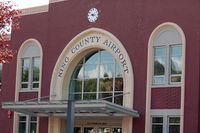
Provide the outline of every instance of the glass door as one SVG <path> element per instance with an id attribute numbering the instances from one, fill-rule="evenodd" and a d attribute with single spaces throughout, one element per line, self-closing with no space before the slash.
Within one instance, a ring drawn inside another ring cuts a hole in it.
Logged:
<path id="1" fill-rule="evenodd" d="M 111 133 L 111 128 L 99 128 L 99 132 L 97 133 Z"/>
<path id="2" fill-rule="evenodd" d="M 84 133 L 95 133 L 95 128 L 93 127 L 85 127 L 84 129 Z"/>
<path id="3" fill-rule="evenodd" d="M 113 128 L 107 127 L 105 128 L 98 128 L 98 133 L 122 133 L 122 129 L 120 128 Z"/>

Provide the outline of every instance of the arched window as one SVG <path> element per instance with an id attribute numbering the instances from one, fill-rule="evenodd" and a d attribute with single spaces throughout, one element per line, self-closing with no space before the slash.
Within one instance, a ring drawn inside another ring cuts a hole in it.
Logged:
<path id="1" fill-rule="evenodd" d="M 160 30 L 155 37 L 154 41 L 153 42 L 154 56 L 153 61 L 154 59 L 153 79 L 153 85 L 164 85 L 179 84 L 181 83 L 182 65 L 182 46 L 181 37 L 177 30 L 173 28 L 169 27 L 167 27 L 165 28 Z"/>
<path id="2" fill-rule="evenodd" d="M 21 61 L 22 62 L 21 67 L 21 90 L 37 90 L 39 87 L 40 68 L 40 50 L 38 46 L 33 42 L 32 42 L 25 46 L 25 47 L 22 52 Z"/>
<path id="3" fill-rule="evenodd" d="M 122 73 L 119 65 L 111 54 L 104 50 L 99 50 L 91 53 L 82 58 L 78 64 L 75 68 L 73 73 L 71 77 L 70 86 L 70 97 L 71 99 L 80 100 L 89 100 L 104 99 L 114 103 L 122 105 L 123 101 L 123 82 Z"/>

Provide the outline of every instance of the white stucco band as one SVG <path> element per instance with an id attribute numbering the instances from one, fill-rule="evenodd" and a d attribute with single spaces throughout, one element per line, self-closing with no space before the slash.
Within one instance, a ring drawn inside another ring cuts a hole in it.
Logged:
<path id="1" fill-rule="evenodd" d="M 54 97 L 49 98 L 52 100 L 64 100 L 68 99 L 68 90 L 71 76 L 74 69 L 79 61 L 86 55 L 90 52 L 94 50 L 98 50 L 102 49 L 107 51 L 113 55 L 118 62 L 120 66 L 121 70 L 123 74 L 123 80 L 124 84 L 123 89 L 124 93 L 126 93 L 123 97 L 123 106 L 128 107 L 132 109 L 133 107 L 133 92 L 134 94 L 133 85 L 133 74 L 132 65 L 129 57 L 127 53 L 127 52 L 122 44 L 115 36 L 108 32 L 104 30 L 96 28 L 91 28 L 89 29 L 84 31 L 79 34 L 70 41 L 66 46 L 60 55 L 56 63 L 51 80 L 50 95 Z M 122 123 L 122 128 L 123 130 L 123 125 L 128 125 L 129 129 L 127 129 L 127 133 L 132 132 L 132 120 L 128 121 L 124 121 L 124 123 Z M 132 119 L 131 116 L 130 119 Z"/>

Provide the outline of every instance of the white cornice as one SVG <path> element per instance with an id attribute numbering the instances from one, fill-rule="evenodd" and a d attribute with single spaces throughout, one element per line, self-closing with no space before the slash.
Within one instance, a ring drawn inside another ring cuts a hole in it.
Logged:
<path id="1" fill-rule="evenodd" d="M 67 0 L 49 0 L 50 5 L 52 3 L 53 3 L 65 1 L 69 1 Z"/>
<path id="2" fill-rule="evenodd" d="M 21 16 L 34 14 L 48 12 L 49 6 L 50 5 L 45 5 L 41 6 L 35 7 L 23 9 L 21 11 L 23 12 L 19 15 Z"/>

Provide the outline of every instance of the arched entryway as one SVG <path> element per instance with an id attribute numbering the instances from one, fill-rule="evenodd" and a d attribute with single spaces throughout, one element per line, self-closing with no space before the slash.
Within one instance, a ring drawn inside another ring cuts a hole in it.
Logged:
<path id="1" fill-rule="evenodd" d="M 101 78 L 100 69 L 101 65 L 100 59 L 103 52 L 111 55 L 108 57 L 113 57 L 114 64 L 113 69 L 116 69 L 116 63 L 118 68 L 121 72 L 121 78 L 123 78 L 123 89 L 119 92 L 123 98 L 120 104 L 122 108 L 124 107 L 129 109 L 133 109 L 133 96 L 134 90 L 133 81 L 133 74 L 132 65 L 128 54 L 122 44 L 115 36 L 108 32 L 104 30 L 96 28 L 91 28 L 82 32 L 72 39 L 66 46 L 60 55 L 55 66 L 52 77 L 50 90 L 51 100 L 67 100 L 69 95 L 70 89 L 70 85 L 72 88 L 72 82 L 76 82 L 76 85 L 81 83 L 82 89 L 72 95 L 78 97 L 79 100 L 84 100 L 84 95 L 94 95 L 92 99 L 88 100 L 100 99 L 100 93 L 103 94 L 107 92 L 100 92 L 100 82 Z M 111 117 L 114 120 L 108 120 L 109 117 L 101 117 L 102 119 L 97 118 L 88 116 L 89 119 L 82 118 L 81 120 L 76 116 L 75 126 L 83 130 L 88 127 L 94 128 L 95 132 L 104 128 L 108 128 L 105 130 L 122 130 L 123 133 L 128 133 L 132 132 L 132 116 Z M 84 81 L 77 81 L 77 78 L 73 79 L 73 74 L 76 68 L 77 70 L 77 65 L 84 66 L 85 60 L 88 56 L 97 52 L 97 62 L 96 67 L 98 71 L 96 77 L 95 83 L 96 87 L 95 93 L 91 92 L 90 90 L 84 93 Z M 65 121 L 61 118 L 50 118 L 49 120 L 50 132 L 62 132 L 65 128 Z M 116 82 L 117 78 L 116 76 L 111 76 L 113 87 Z M 109 93 L 113 93 L 111 103 L 115 104 L 114 96 L 115 92 L 114 89 Z M 114 74 L 116 74 L 116 70 L 113 70 Z M 51 128 L 51 125 L 54 125 L 54 128 Z M 111 125 L 107 123 L 112 123 Z M 106 64 L 109 66 L 109 63 Z M 80 60 L 84 60 L 83 62 Z"/>

